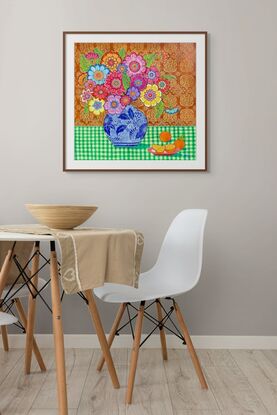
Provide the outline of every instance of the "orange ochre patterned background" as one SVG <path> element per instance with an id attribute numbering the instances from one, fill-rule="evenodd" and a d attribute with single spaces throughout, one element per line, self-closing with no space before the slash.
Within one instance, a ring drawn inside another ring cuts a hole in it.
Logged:
<path id="1" fill-rule="evenodd" d="M 80 68 L 80 57 L 97 48 L 101 50 L 105 53 L 112 52 L 118 52 L 121 48 L 125 48 L 127 55 L 133 52 L 143 55 L 153 53 L 158 54 L 154 64 L 160 72 L 161 77 L 166 74 L 174 76 L 170 80 L 170 87 L 168 92 L 162 95 L 165 109 L 178 108 L 178 112 L 174 114 L 170 114 L 164 111 L 160 118 L 156 119 L 154 108 L 149 108 L 144 106 L 140 99 L 136 100 L 132 105 L 138 108 L 144 112 L 148 120 L 149 125 L 175 125 L 179 126 L 196 125 L 196 43 L 75 43 L 75 126 L 102 126 L 105 115 L 105 112 L 97 116 L 91 112 L 84 112 L 84 104 L 81 99 L 81 95 L 86 81 L 86 73 L 83 73 Z"/>

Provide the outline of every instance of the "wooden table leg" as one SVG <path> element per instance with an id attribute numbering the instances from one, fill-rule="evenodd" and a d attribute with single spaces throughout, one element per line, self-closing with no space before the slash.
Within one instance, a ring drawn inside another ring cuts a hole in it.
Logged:
<path id="1" fill-rule="evenodd" d="M 7 327 L 3 325 L 0 329 L 1 331 L 2 340 L 3 346 L 4 351 L 8 352 L 9 350 L 9 344 L 8 340 Z"/>
<path id="2" fill-rule="evenodd" d="M 164 331 L 163 327 L 161 327 L 159 328 L 160 334 L 160 339 L 161 343 L 163 360 L 168 360 L 167 350 L 166 341 L 165 331 Z M 157 299 L 156 301 L 157 315 L 159 322 L 161 322 L 163 318 L 163 315 L 161 305 L 159 301 L 161 300 Z"/>
<path id="3" fill-rule="evenodd" d="M 95 301 L 91 290 L 87 290 L 83 292 L 85 296 L 88 301 L 88 305 L 90 312 L 91 318 L 93 322 L 100 344 L 103 353 L 112 381 L 114 388 L 119 388 L 120 386 L 118 379 L 113 362 L 110 352 L 105 334 L 102 325 L 101 321 Z"/>
<path id="4" fill-rule="evenodd" d="M 16 299 L 15 300 L 15 304 L 20 321 L 26 332 L 27 322 L 27 318 L 23 307 L 21 302 L 19 298 L 18 298 Z M 37 361 L 41 370 L 42 371 L 46 371 L 46 367 L 44 363 L 43 359 L 35 339 L 33 336 L 32 343 L 32 350 L 34 353 Z"/>
<path id="5" fill-rule="evenodd" d="M 28 302 L 28 313 L 26 331 L 25 358 L 25 373 L 30 375 L 31 368 L 31 364 L 33 345 L 33 341 L 35 318 L 36 302 L 36 298 L 32 296 L 36 294 L 36 290 L 38 283 L 39 257 L 39 249 L 40 243 L 39 242 L 35 242 L 32 254 L 33 255 L 31 271 L 31 276 L 33 275 L 35 276 L 31 279 L 32 285 L 31 283 L 29 287 L 31 292 L 30 291 Z M 45 366 L 40 370 L 46 370 Z"/>
<path id="6" fill-rule="evenodd" d="M 126 303 L 122 303 L 119 308 L 115 319 L 108 337 L 108 346 L 110 350 L 112 344 L 117 330 L 123 315 L 126 308 Z M 97 366 L 97 370 L 100 371 L 101 371 L 105 362 L 105 359 L 103 353 L 100 359 Z"/>
<path id="7" fill-rule="evenodd" d="M 8 251 L 1 269 L 0 274 L 0 311 L 1 309 L 1 299 L 3 292 L 4 288 L 5 288 L 9 273 L 12 262 L 12 258 L 16 242 L 14 242 L 12 248 L 8 250 Z M 9 350 L 8 339 L 7 332 L 7 328 L 4 326 L 2 326 L 1 331 L 4 350 L 7 351 Z"/>
<path id="8" fill-rule="evenodd" d="M 51 252 L 50 255 L 51 283 L 51 287 L 53 319 L 53 327 L 55 347 L 56 366 L 57 378 L 58 404 L 59 402 L 59 415 L 68 415 L 67 393 L 66 380 L 65 360 L 64 347 L 64 339 L 61 315 L 61 309 L 60 294 L 59 285 L 58 266 L 55 248 L 55 242 L 51 240 L 50 245 Z"/>

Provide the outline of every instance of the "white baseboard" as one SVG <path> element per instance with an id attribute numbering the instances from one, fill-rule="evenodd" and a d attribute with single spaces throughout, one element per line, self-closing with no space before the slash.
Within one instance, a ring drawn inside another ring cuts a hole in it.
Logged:
<path id="1" fill-rule="evenodd" d="M 192 340 L 196 348 L 201 349 L 277 349 L 277 336 L 192 336 Z M 95 334 L 65 334 L 65 348 L 99 348 L 99 343 Z M 132 336 L 123 334 L 115 338 L 113 347 L 118 348 L 130 348 L 132 344 Z M 9 337 L 10 348 L 23 348 L 25 345 L 25 338 L 24 334 L 10 334 Z M 53 348 L 53 335 L 49 334 L 37 334 L 36 337 L 38 343 L 41 348 Z M 184 347 L 181 341 L 173 335 L 166 335 L 168 349 L 169 348 L 180 348 Z M 145 345 L 148 348 L 160 348 L 160 339 L 158 333 L 150 337 Z M 2 343 L 0 340 L 0 348 L 2 347 Z"/>

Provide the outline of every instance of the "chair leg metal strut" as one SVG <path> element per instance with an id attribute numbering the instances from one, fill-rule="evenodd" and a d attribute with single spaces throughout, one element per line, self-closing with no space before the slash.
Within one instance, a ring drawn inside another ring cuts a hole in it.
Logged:
<path id="1" fill-rule="evenodd" d="M 108 346 L 111 347 L 115 336 L 120 334 L 120 331 L 128 325 L 132 326 L 132 322 L 136 320 L 136 324 L 133 345 L 131 355 L 130 368 L 126 396 L 126 403 L 129 404 L 132 402 L 132 397 L 136 370 L 138 358 L 139 349 L 148 339 L 153 334 L 159 328 L 163 360 L 168 360 L 167 352 L 165 330 L 173 334 L 181 340 L 186 345 L 201 385 L 203 389 L 207 389 L 208 387 L 198 358 L 191 339 L 181 311 L 176 301 L 170 297 L 166 297 L 165 300 L 171 300 L 172 304 L 167 312 L 160 299 L 156 299 L 145 307 L 145 301 L 141 301 L 139 309 L 130 303 L 121 304 L 119 308 L 108 339 Z M 141 343 L 141 336 L 143 317 L 152 322 L 154 327 Z M 156 303 L 157 318 L 150 314 L 149 308 Z M 128 321 L 120 327 L 119 326 L 121 320 L 124 314 L 125 310 L 127 310 Z M 101 371 L 105 361 L 103 355 L 99 361 L 96 370 Z M 172 318 L 173 311 L 175 312 L 179 328 Z M 129 308 L 135 310 L 135 316 L 130 315 Z M 171 323 L 171 328 L 167 323 Z"/>

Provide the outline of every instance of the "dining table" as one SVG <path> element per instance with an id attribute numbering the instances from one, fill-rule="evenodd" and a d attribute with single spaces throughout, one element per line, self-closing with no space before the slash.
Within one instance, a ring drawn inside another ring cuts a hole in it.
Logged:
<path id="1" fill-rule="evenodd" d="M 48 263 L 50 267 L 50 277 L 51 293 L 53 330 L 55 353 L 56 377 L 59 415 L 68 415 L 68 408 L 64 342 L 60 286 L 61 268 L 57 256 L 57 252 L 58 240 L 55 234 L 40 235 L 31 233 L 0 231 L 0 243 L 9 241 L 11 244 L 8 250 L 2 265 L 0 275 L 0 298 L 1 300 L 3 291 L 7 283 L 10 270 L 14 257 L 15 246 L 19 242 L 32 242 L 34 247 L 34 253 L 39 252 L 41 243 L 47 243 L 49 247 L 49 256 Z M 81 292 L 86 301 L 90 314 L 109 372 L 114 388 L 120 387 L 117 375 L 111 355 L 110 351 L 92 290 L 88 289 Z M 34 337 L 34 328 L 35 302 L 31 302 L 32 309 L 27 311 L 29 316 L 26 333 L 26 345 L 31 344 Z M 37 277 L 40 269 L 37 261 L 33 261 L 31 271 L 30 280 L 35 276 Z M 30 358 L 30 353 L 32 353 L 32 348 L 25 347 L 25 361 Z"/>

